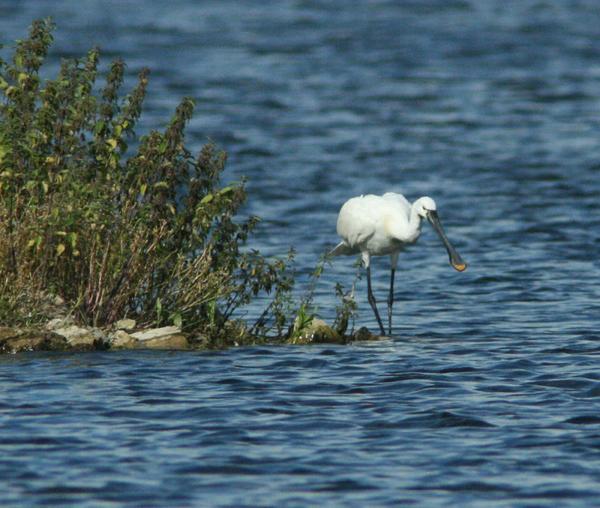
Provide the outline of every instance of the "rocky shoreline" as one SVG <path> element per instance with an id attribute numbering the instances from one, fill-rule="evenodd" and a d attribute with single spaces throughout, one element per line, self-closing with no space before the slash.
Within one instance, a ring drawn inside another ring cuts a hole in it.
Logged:
<path id="1" fill-rule="evenodd" d="M 122 319 L 107 329 L 76 325 L 70 318 L 56 318 L 51 320 L 44 327 L 28 328 L 0 327 L 0 354 L 12 354 L 37 351 L 62 351 L 79 352 L 97 350 L 178 350 L 195 350 L 222 349 L 227 347 L 270 343 L 285 344 L 300 344 L 323 343 L 345 344 L 354 341 L 377 340 L 383 338 L 370 332 L 363 327 L 351 335 L 341 336 L 322 320 L 316 319 L 299 335 L 283 340 L 253 337 L 227 344 L 222 343 L 216 344 L 201 336 L 184 333 L 179 327 L 171 326 L 156 328 L 137 328 L 134 319 Z"/>

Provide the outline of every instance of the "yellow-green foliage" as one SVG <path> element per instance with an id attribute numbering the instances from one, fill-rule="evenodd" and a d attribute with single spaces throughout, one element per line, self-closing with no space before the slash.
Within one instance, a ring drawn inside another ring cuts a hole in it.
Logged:
<path id="1" fill-rule="evenodd" d="M 240 250 L 257 221 L 254 217 L 238 223 L 233 219 L 246 197 L 243 182 L 221 186 L 219 182 L 226 156 L 209 143 L 194 157 L 184 145 L 184 129 L 193 112 L 193 99 L 183 99 L 164 131 L 153 131 L 138 140 L 133 131 L 140 116 L 149 76 L 147 69 L 140 72 L 137 84 L 128 95 L 121 97 L 125 65 L 120 59 L 111 64 L 105 79 L 98 79 L 99 50 L 93 48 L 84 59 L 63 61 L 57 78 L 43 81 L 38 74 L 52 41 L 52 23 L 45 20 L 33 22 L 28 39 L 17 42 L 11 61 L 0 61 L 0 324 L 12 324 L 48 317 L 40 295 L 59 295 L 83 322 L 104 325 L 129 315 L 143 324 L 181 323 L 188 327 L 202 327 L 217 331 L 236 310 L 262 291 L 272 292 L 279 298 L 293 285 L 284 261 L 267 261 L 258 253 L 243 254 Z M 279 302 L 268 307 L 269 320 L 280 330 L 285 323 Z M 127 148 L 130 141 L 135 140 L 135 151 Z"/>

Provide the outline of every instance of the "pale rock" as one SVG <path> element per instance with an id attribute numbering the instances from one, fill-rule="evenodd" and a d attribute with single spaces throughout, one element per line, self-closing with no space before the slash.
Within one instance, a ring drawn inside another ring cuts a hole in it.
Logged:
<path id="1" fill-rule="evenodd" d="M 70 346 L 75 347 L 94 347 L 94 343 L 98 339 L 92 331 L 75 325 L 71 325 L 63 328 L 58 328 L 53 330 L 54 333 L 65 338 Z"/>
<path id="2" fill-rule="evenodd" d="M 131 331 L 135 329 L 136 325 L 137 324 L 135 320 L 127 318 L 119 320 L 115 324 L 114 322 L 114 327 L 116 330 L 120 330 Z"/>
<path id="3" fill-rule="evenodd" d="M 123 330 L 117 330 L 112 336 L 110 343 L 112 347 L 119 348 L 129 348 L 134 346 L 137 341 L 129 334 Z"/>
<path id="4" fill-rule="evenodd" d="M 173 335 L 177 335 L 181 334 L 181 328 L 174 326 L 165 326 L 167 327 L 155 328 L 137 332 L 130 335 L 138 341 L 143 342 L 166 337 Z"/>
<path id="5" fill-rule="evenodd" d="M 74 323 L 71 317 L 59 317 L 52 319 L 46 323 L 45 328 L 52 331 L 52 330 L 63 329 L 72 326 Z"/>
<path id="6" fill-rule="evenodd" d="M 183 334 L 173 334 L 145 340 L 143 342 L 139 341 L 137 342 L 136 347 L 140 348 L 173 350 L 188 349 L 189 345 L 188 339 Z"/>

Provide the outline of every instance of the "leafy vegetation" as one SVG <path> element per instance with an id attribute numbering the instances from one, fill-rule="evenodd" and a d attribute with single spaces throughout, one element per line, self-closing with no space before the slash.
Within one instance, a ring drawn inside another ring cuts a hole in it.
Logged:
<path id="1" fill-rule="evenodd" d="M 300 333 L 314 317 L 313 293 L 326 260 L 319 261 L 306 294 L 297 302 L 291 297 L 294 279 L 292 250 L 285 259 L 266 259 L 258 251 L 246 249 L 246 243 L 258 221 L 257 217 L 236 218 L 246 198 L 244 182 L 220 184 L 227 156 L 209 142 L 194 156 L 185 145 L 185 130 L 194 110 L 194 100 L 184 97 L 163 131 L 154 130 L 139 138 L 134 130 L 140 118 L 150 72 L 143 68 L 133 89 L 123 95 L 125 64 L 120 60 L 113 61 L 102 79 L 99 71 L 100 51 L 94 48 L 82 59 L 63 61 L 55 79 L 41 79 L 40 71 L 53 40 L 53 23 L 49 20 L 34 21 L 27 38 L 16 43 L 11 61 L 0 60 L 0 323 L 4 325 L 36 324 L 54 316 L 58 304 L 84 325 L 106 326 L 123 317 L 132 317 L 142 326 L 158 326 L 172 323 L 200 333 L 216 342 L 271 335 L 285 337 Z M 240 310 L 258 296 L 269 294 L 265 309 L 251 326 L 237 319 Z M 354 312 L 353 302 L 338 289 L 342 302 L 335 325 L 343 335 Z"/>
<path id="2" fill-rule="evenodd" d="M 34 21 L 27 39 L 17 42 L 12 62 L 0 61 L 0 317 L 3 323 L 20 323 L 44 319 L 44 295 L 59 295 L 83 322 L 103 326 L 125 316 L 135 317 L 140 323 L 160 325 L 170 322 L 217 331 L 238 307 L 263 291 L 280 295 L 292 286 L 285 260 L 268 261 L 257 252 L 242 253 L 241 249 L 258 220 L 253 217 L 240 222 L 233 221 L 246 197 L 243 182 L 221 186 L 220 180 L 227 156 L 209 143 L 194 157 L 186 147 L 184 132 L 195 106 L 192 98 L 183 99 L 164 131 L 153 131 L 141 138 L 135 151 L 127 148 L 141 113 L 149 76 L 148 69 L 141 70 L 136 87 L 121 99 L 125 65 L 120 59 L 111 64 L 102 87 L 97 82 L 100 51 L 92 49 L 84 59 L 63 61 L 57 78 L 43 81 L 39 73 L 52 41 L 53 24 L 48 20 Z M 274 318 L 281 329 L 281 315 Z"/>

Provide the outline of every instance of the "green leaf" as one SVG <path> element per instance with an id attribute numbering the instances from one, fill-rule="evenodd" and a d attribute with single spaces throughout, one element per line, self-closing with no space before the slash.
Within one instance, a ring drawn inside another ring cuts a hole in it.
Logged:
<path id="1" fill-rule="evenodd" d="M 155 309 L 157 317 L 157 320 L 160 321 L 162 312 L 162 303 L 160 298 L 157 298 L 156 301 L 155 305 Z"/>
<path id="2" fill-rule="evenodd" d="M 77 242 L 77 233 L 73 232 L 70 232 L 67 236 L 67 238 L 72 248 L 75 249 Z"/>
<path id="3" fill-rule="evenodd" d="M 101 134 L 105 127 L 105 122 L 101 120 L 97 122 L 94 127 L 94 133 L 97 135 Z"/>
<path id="4" fill-rule="evenodd" d="M 181 328 L 182 326 L 182 317 L 180 313 L 174 313 L 172 316 L 172 322 L 174 326 Z"/>

